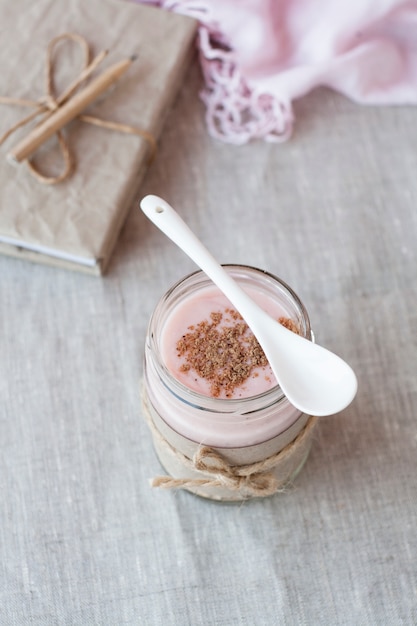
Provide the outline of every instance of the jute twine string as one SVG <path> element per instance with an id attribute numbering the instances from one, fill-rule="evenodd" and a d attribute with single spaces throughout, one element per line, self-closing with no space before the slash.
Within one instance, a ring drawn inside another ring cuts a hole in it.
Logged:
<path id="1" fill-rule="evenodd" d="M 92 73 L 108 54 L 107 50 L 101 51 L 90 63 L 90 51 L 87 41 L 81 36 L 75 33 L 64 33 L 52 39 L 47 46 L 45 73 L 45 94 L 36 101 L 5 96 L 0 96 L 0 104 L 16 105 L 33 108 L 34 110 L 11 127 L 0 137 L 0 146 L 18 129 L 26 125 L 41 114 L 42 118 L 39 123 L 43 122 L 54 113 L 57 109 L 70 100 L 78 88 Z M 84 59 L 82 68 L 79 74 L 59 96 L 55 95 L 54 80 L 54 69 L 53 56 L 56 45 L 63 40 L 68 40 L 72 41 L 80 46 Z M 56 134 L 64 163 L 63 170 L 58 176 L 48 176 L 41 173 L 30 158 L 26 162 L 32 175 L 41 183 L 50 185 L 59 183 L 67 179 L 74 169 L 74 160 L 66 140 L 61 130 L 57 130 Z M 78 115 L 77 119 L 90 124 L 111 130 L 139 136 L 146 140 L 152 151 L 148 160 L 152 161 L 156 152 L 156 142 L 152 134 L 139 128 L 122 123 L 112 122 L 88 115 Z"/>
<path id="2" fill-rule="evenodd" d="M 224 487 L 234 492 L 238 492 L 244 497 L 265 497 L 284 490 L 288 479 L 287 475 L 280 480 L 271 470 L 278 471 L 310 438 L 318 418 L 310 417 L 307 423 L 294 440 L 279 452 L 263 460 L 245 465 L 230 465 L 221 454 L 206 445 L 199 445 L 192 459 L 189 458 L 171 445 L 156 427 L 153 421 L 146 392 L 142 387 L 141 396 L 144 415 L 151 432 L 161 446 L 167 449 L 187 469 L 210 475 L 200 478 L 174 478 L 170 476 L 157 476 L 151 480 L 151 486 L 167 489 L 180 488 L 217 487 Z"/>

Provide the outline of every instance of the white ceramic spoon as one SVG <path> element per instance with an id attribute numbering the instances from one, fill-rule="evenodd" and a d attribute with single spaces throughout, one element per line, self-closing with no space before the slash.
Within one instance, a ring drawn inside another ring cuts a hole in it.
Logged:
<path id="1" fill-rule="evenodd" d="M 141 209 L 152 222 L 193 260 L 226 296 L 242 316 L 260 343 L 282 390 L 292 404 L 301 411 L 307 414 L 317 416 L 331 415 L 344 409 L 353 399 L 357 390 L 357 379 L 351 367 L 339 357 L 326 349 L 290 331 L 272 318 L 257 305 L 212 256 L 180 217 L 166 201 L 154 195 L 147 195 L 140 203 Z"/>

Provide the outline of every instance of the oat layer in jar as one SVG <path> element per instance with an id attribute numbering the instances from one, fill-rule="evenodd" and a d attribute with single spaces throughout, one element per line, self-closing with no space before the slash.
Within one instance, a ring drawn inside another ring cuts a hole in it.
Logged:
<path id="1" fill-rule="evenodd" d="M 203 272 L 197 271 L 175 284 L 158 303 L 150 320 L 145 346 L 145 363 L 142 390 L 142 408 L 152 432 L 155 449 L 161 463 L 168 475 L 154 478 L 154 486 L 186 489 L 201 496 L 217 500 L 240 500 L 271 495 L 284 489 L 293 481 L 305 462 L 309 452 L 316 419 L 302 413 L 289 402 L 278 385 L 262 350 L 247 325 L 227 299 Z M 244 265 L 226 265 L 226 269 L 257 303 L 273 317 L 305 338 L 313 340 L 307 311 L 298 297 L 288 285 L 268 272 Z"/>

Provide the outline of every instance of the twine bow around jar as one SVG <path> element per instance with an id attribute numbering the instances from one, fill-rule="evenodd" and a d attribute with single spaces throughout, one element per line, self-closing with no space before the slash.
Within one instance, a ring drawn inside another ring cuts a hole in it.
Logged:
<path id="1" fill-rule="evenodd" d="M 108 50 L 102 50 L 90 63 L 90 48 L 85 38 L 75 33 L 64 33 L 53 38 L 48 44 L 46 54 L 45 95 L 35 101 L 5 96 L 0 96 L 0 104 L 19 105 L 35 109 L 6 131 L 0 138 L 0 146 L 17 130 L 41 115 L 41 120 L 29 135 L 7 155 L 10 160 L 17 162 L 25 160 L 32 174 L 40 183 L 52 185 L 67 180 L 74 168 L 74 159 L 61 128 L 75 117 L 84 122 L 104 128 L 142 137 L 150 147 L 150 161 L 154 158 L 156 150 L 156 141 L 149 132 L 130 125 L 104 120 L 93 116 L 80 114 L 80 110 L 86 107 L 93 101 L 123 73 L 134 59 L 134 56 L 118 64 L 101 75 L 94 84 L 90 84 L 82 91 L 77 91 L 108 54 Z M 60 95 L 55 95 L 54 80 L 54 68 L 53 57 L 55 48 L 62 40 L 69 40 L 79 45 L 83 54 L 83 66 L 79 74 Z M 56 134 L 64 163 L 63 171 L 58 176 L 48 176 L 41 173 L 31 159 L 27 158 L 52 134 Z"/>
<path id="2" fill-rule="evenodd" d="M 146 392 L 142 387 L 141 396 L 143 413 L 156 444 L 170 455 L 186 470 L 190 472 L 190 477 L 157 476 L 151 480 L 151 486 L 167 489 L 186 489 L 192 491 L 207 487 L 213 490 L 213 499 L 228 499 L 215 496 L 216 489 L 226 489 L 238 499 L 247 499 L 257 497 L 266 497 L 285 490 L 294 471 L 288 472 L 288 464 L 293 465 L 294 459 L 305 459 L 311 444 L 314 430 L 318 422 L 318 418 L 311 416 L 304 427 L 293 440 L 277 453 L 259 461 L 244 465 L 232 465 L 218 452 L 209 446 L 199 445 L 191 459 L 173 446 L 167 440 L 157 428 L 152 418 L 151 410 Z M 297 460 L 294 470 L 300 464 Z"/>

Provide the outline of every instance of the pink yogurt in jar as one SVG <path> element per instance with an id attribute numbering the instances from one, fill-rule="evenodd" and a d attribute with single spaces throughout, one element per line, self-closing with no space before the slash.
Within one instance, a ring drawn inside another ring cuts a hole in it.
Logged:
<path id="1" fill-rule="evenodd" d="M 237 322 L 230 312 L 234 308 L 203 272 L 198 271 L 181 280 L 169 290 L 157 305 L 151 318 L 145 344 L 145 359 L 143 393 L 145 406 L 155 427 L 174 449 L 191 458 L 199 445 L 208 446 L 219 452 L 229 463 L 240 465 L 257 462 L 279 452 L 298 435 L 310 418 L 291 405 L 278 385 L 268 363 L 253 368 L 243 383 L 233 388 L 232 393 L 213 395 L 210 381 L 202 377 L 193 369 L 184 367 L 184 355 L 178 356 L 178 341 L 186 334 L 194 331 L 200 322 L 212 322 L 211 314 L 221 314 L 221 320 L 216 328 L 220 331 Z M 291 288 L 278 278 L 269 273 L 252 267 L 240 265 L 228 265 L 224 267 L 249 295 L 275 319 L 285 318 L 292 320 L 300 335 L 313 340 L 308 314 L 303 304 Z M 155 448 L 162 463 L 170 474 L 181 473 L 182 469 L 174 459 L 168 458 L 154 436 Z M 202 490 L 193 490 L 201 495 L 213 497 Z"/>
<path id="2" fill-rule="evenodd" d="M 213 396 L 210 381 L 200 376 L 194 369 L 184 369 L 186 361 L 184 356 L 179 356 L 177 346 L 178 342 L 184 335 L 197 334 L 199 324 L 203 322 L 212 323 L 211 314 L 221 314 L 221 320 L 216 327 L 220 332 L 240 324 L 241 320 L 236 320 L 235 310 L 225 296 L 213 285 L 204 289 L 201 294 L 189 296 L 179 303 L 167 320 L 162 330 L 161 339 L 161 357 L 167 368 L 176 379 L 191 390 L 206 396 Z M 266 365 L 254 367 L 247 379 L 227 394 L 223 390 L 219 397 L 227 397 L 231 399 L 245 398 L 258 395 L 272 389 L 277 384 L 270 366 Z M 281 304 L 268 295 L 254 288 L 246 288 L 247 293 L 268 313 L 277 320 L 287 315 L 287 311 L 283 308 Z"/>

